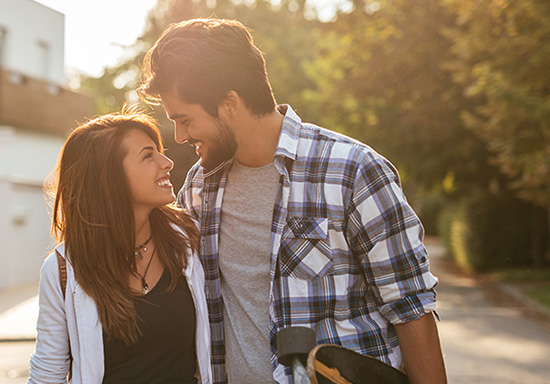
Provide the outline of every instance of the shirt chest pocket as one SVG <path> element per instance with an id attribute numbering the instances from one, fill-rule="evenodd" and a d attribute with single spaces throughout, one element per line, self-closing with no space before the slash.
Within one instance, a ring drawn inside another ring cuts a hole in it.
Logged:
<path id="1" fill-rule="evenodd" d="M 279 250 L 279 271 L 282 276 L 290 276 L 306 280 L 310 280 L 330 274 L 333 268 L 332 253 L 330 245 L 328 226 L 329 222 L 327 218 L 294 216 L 288 218 L 287 223 L 283 230 L 280 249 Z"/>

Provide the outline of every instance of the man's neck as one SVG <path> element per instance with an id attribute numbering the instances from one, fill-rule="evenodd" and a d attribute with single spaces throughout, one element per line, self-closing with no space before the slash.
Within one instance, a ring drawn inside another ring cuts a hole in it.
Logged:
<path id="1" fill-rule="evenodd" d="M 238 162 L 245 166 L 252 167 L 259 167 L 271 163 L 276 149 L 284 117 L 276 109 L 272 113 L 258 117 L 251 115 L 244 117 L 239 128 L 236 132 L 238 148 L 235 158 Z"/>

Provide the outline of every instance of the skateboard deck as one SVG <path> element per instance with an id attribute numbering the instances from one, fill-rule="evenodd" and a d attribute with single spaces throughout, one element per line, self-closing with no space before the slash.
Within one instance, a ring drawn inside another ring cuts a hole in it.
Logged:
<path id="1" fill-rule="evenodd" d="M 372 357 L 363 355 L 338 345 L 325 344 L 314 347 L 309 354 L 307 362 L 307 369 L 308 375 L 312 384 L 409 384 L 406 374 Z"/>

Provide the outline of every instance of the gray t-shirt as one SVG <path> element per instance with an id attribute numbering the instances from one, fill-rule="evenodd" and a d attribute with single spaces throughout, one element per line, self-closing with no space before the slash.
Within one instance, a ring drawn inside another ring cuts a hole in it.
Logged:
<path id="1" fill-rule="evenodd" d="M 269 336 L 270 279 L 269 274 L 272 214 L 280 176 L 273 163 L 257 168 L 246 167 L 234 161 L 228 176 L 222 204 L 219 244 L 219 261 L 221 276 L 221 290 L 224 306 L 224 324 L 227 370 L 229 384 L 265 383 L 273 382 Z"/>

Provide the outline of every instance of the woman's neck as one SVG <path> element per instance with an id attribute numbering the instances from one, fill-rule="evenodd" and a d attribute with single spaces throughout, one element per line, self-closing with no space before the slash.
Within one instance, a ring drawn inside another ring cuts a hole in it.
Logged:
<path id="1" fill-rule="evenodd" d="M 149 215 L 141 217 L 135 216 L 135 235 L 136 247 L 143 243 L 150 238 L 151 234 L 151 228 L 149 219 Z"/>

